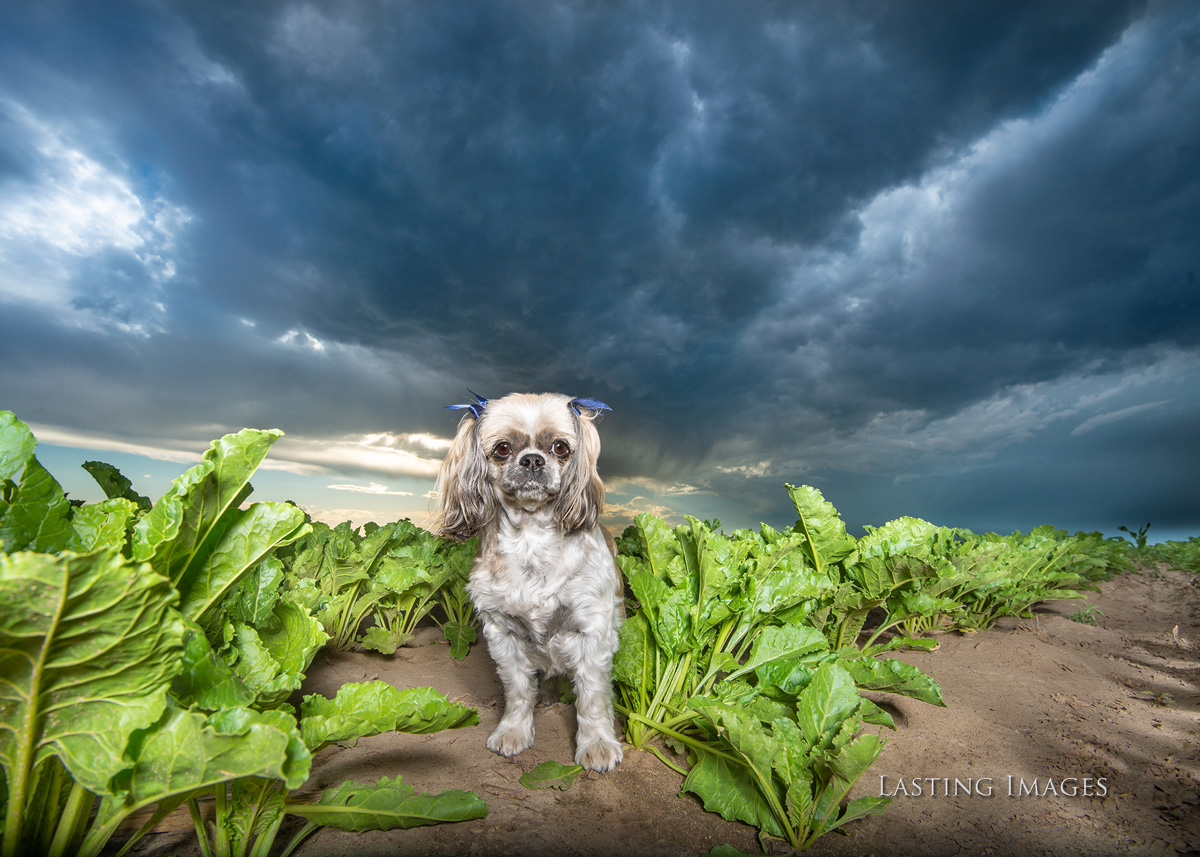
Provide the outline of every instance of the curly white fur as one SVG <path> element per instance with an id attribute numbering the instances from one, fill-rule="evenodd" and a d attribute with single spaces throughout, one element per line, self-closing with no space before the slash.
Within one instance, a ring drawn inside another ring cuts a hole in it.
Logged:
<path id="1" fill-rule="evenodd" d="M 595 466 L 601 449 L 593 411 L 564 395 L 513 394 L 487 403 L 480 415 L 464 415 L 438 477 L 435 532 L 460 539 L 480 534 L 482 547 L 467 585 L 505 691 L 505 712 L 486 745 L 504 757 L 518 754 L 533 744 L 538 676 L 570 675 L 574 682 L 577 716 L 576 763 L 595 771 L 609 771 L 622 761 L 622 748 L 615 735 L 610 671 L 623 615 L 622 587 L 611 549 L 598 522 L 604 491 Z"/>

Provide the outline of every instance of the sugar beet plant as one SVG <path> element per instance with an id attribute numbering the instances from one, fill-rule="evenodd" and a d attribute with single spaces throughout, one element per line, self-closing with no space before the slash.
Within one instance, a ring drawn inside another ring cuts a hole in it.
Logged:
<path id="1" fill-rule="evenodd" d="M 932 680 L 905 662 L 874 657 L 895 643 L 864 650 L 832 644 L 824 629 L 840 633 L 859 600 L 843 604 L 838 567 L 856 548 L 834 510 L 812 489 L 790 489 L 798 503 L 810 504 L 797 527 L 782 533 L 764 525 L 758 533 L 741 529 L 726 537 L 695 518 L 673 529 L 657 518 L 642 514 L 621 539 L 625 555 L 618 558 L 638 606 L 625 622 L 614 669 L 627 738 L 685 774 L 684 789 L 698 795 L 707 809 L 749 823 L 797 848 L 806 848 L 821 835 L 866 814 L 882 811 L 889 800 L 863 797 L 842 805 L 851 788 L 882 751 L 883 737 L 861 730 L 866 725 L 892 726 L 890 715 L 860 694 L 859 687 L 900 693 L 941 705 L 940 690 Z M 673 749 L 686 751 L 692 764 L 685 772 L 649 741 L 657 736 Z"/>
<path id="2" fill-rule="evenodd" d="M 854 784 L 881 752 L 885 739 L 864 726 L 893 727 L 887 713 L 861 695 L 862 690 L 900 694 L 941 706 L 940 688 L 931 679 L 906 662 L 878 656 L 890 651 L 935 647 L 930 630 L 981 630 L 1003 615 L 1024 615 L 1040 600 L 1077 597 L 1071 587 L 1100 574 L 1113 558 L 1095 534 L 1072 538 L 1048 528 L 1006 537 L 941 528 L 915 518 L 896 519 L 855 540 L 834 508 L 815 488 L 786 486 L 798 519 L 789 529 L 738 530 L 727 536 L 695 518 L 673 529 L 658 518 L 642 514 L 622 536 L 620 561 L 636 606 L 623 627 L 614 672 L 628 739 L 686 775 L 683 787 L 726 818 L 744 821 L 801 849 L 857 817 L 882 811 L 889 800 L 869 797 L 843 803 Z M 651 742 L 656 738 L 672 749 L 686 752 L 691 766 L 685 770 Z"/>
<path id="3" fill-rule="evenodd" d="M 168 812 L 188 805 L 205 855 L 265 857 L 289 813 L 306 821 L 283 853 L 288 853 L 318 825 L 357 830 L 403 827 L 480 817 L 487 809 L 474 793 L 455 791 L 420 796 L 396 777 L 369 784 L 349 782 L 322 793 L 315 803 L 296 800 L 290 794 L 308 779 L 313 753 L 331 742 L 345 743 L 386 730 L 419 733 L 474 724 L 478 714 L 425 687 L 402 692 L 378 682 L 344 686 L 335 699 L 306 696 L 298 712 L 287 703 L 327 635 L 293 590 L 283 585 L 279 552 L 310 532 L 302 511 L 287 503 L 247 503 L 249 478 L 280 433 L 246 430 L 214 442 L 200 464 L 180 476 L 152 508 L 111 467 L 88 466 L 110 497 L 101 503 L 74 506 L 34 456 L 35 438 L 11 413 L 0 411 L 0 801 L 3 807 L 0 855 L 96 855 L 106 848 L 121 822 L 138 812 L 151 811 L 145 825 L 119 849 L 121 854 Z M 215 806 L 215 823 L 203 823 L 199 803 L 210 798 Z"/>
<path id="4" fill-rule="evenodd" d="M 390 655 L 411 637 L 417 623 L 439 605 L 445 618 L 440 622 L 455 658 L 462 659 L 476 636 L 470 605 L 463 588 L 472 566 L 477 540 L 460 543 L 440 539 L 406 520 L 387 525 L 365 524 L 361 533 L 347 521 L 332 528 L 319 522 L 312 522 L 310 531 L 279 555 L 285 584 L 318 618 L 335 648 L 346 649 L 356 645 Z"/>

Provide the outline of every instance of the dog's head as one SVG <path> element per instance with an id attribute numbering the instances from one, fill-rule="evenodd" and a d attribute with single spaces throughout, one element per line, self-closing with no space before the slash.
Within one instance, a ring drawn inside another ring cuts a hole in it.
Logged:
<path id="1" fill-rule="evenodd" d="M 573 398 L 560 394 L 516 394 L 490 401 L 478 398 L 478 404 L 461 406 L 469 411 L 461 420 L 451 448 L 441 466 L 436 484 L 437 508 L 433 530 L 439 534 L 462 539 L 477 535 L 493 522 L 502 507 L 514 512 L 550 511 L 563 533 L 595 526 L 603 505 L 603 486 L 596 469 L 601 446 L 593 420 L 607 406 L 592 399 Z"/>

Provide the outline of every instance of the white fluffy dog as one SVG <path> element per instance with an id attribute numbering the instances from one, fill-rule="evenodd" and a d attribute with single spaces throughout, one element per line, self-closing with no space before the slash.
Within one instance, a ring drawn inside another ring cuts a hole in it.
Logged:
<path id="1" fill-rule="evenodd" d="M 605 492 L 596 468 L 601 445 L 593 420 L 607 406 L 597 401 L 556 394 L 512 394 L 500 399 L 453 407 L 467 409 L 437 478 L 435 533 L 461 539 L 481 535 L 480 550 L 467 587 L 479 615 L 488 647 L 504 686 L 506 702 L 502 719 L 487 741 L 488 748 L 506 757 L 518 754 L 533 744 L 538 675 L 572 675 L 576 697 L 577 723 L 576 763 L 594 771 L 609 771 L 622 761 L 622 749 L 614 730 L 611 669 L 623 613 L 623 591 L 610 540 L 598 523 Z"/>

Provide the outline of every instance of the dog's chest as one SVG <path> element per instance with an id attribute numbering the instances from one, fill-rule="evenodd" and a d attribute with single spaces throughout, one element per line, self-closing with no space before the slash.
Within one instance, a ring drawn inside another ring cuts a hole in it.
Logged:
<path id="1" fill-rule="evenodd" d="M 580 601 L 596 590 L 589 583 L 587 545 L 578 539 L 564 539 L 558 533 L 548 534 L 537 531 L 510 533 L 500 540 L 493 555 L 477 565 L 470 582 L 471 595 L 477 609 L 489 613 L 495 621 L 511 625 L 510 630 L 539 645 L 562 631 L 582 631 L 583 612 L 579 608 Z"/>

